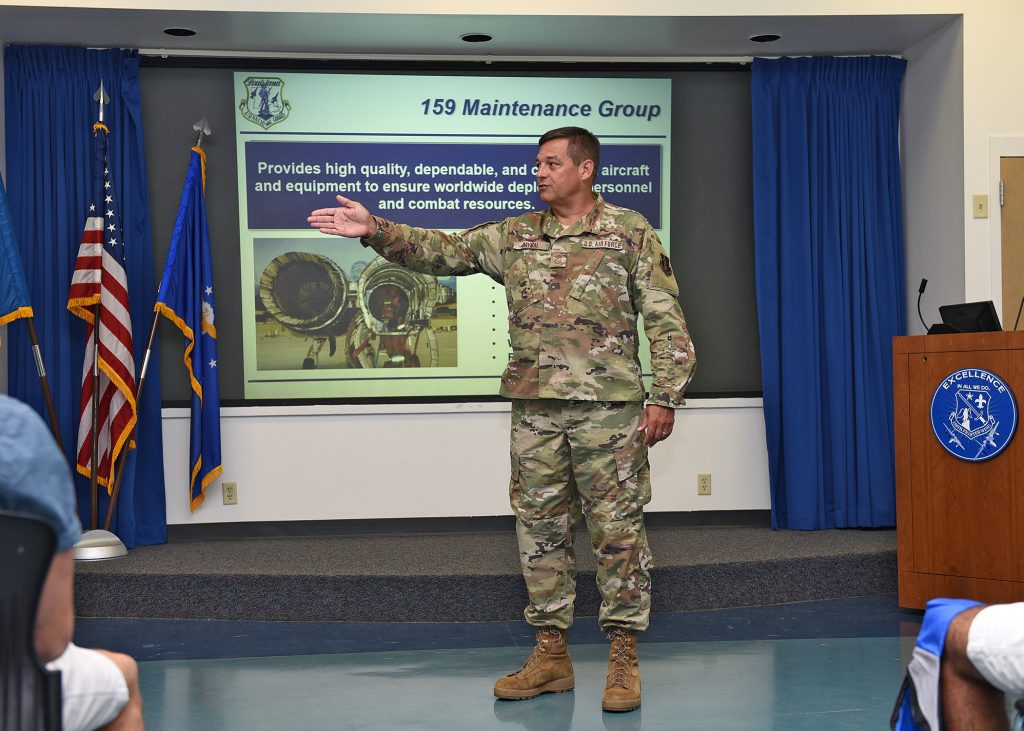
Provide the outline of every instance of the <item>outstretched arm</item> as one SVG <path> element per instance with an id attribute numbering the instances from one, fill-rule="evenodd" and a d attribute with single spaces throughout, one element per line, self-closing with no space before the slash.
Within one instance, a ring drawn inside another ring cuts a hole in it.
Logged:
<path id="1" fill-rule="evenodd" d="M 376 233 L 377 227 L 375 220 L 368 210 L 358 202 L 338 195 L 337 200 L 340 207 L 318 209 L 313 211 L 307 219 L 311 227 L 317 229 L 322 233 L 352 238 L 364 238 L 372 236 Z"/>
<path id="2" fill-rule="evenodd" d="M 505 234 L 505 222 L 488 223 L 454 234 L 395 223 L 372 215 L 363 205 L 339 195 L 339 207 L 319 209 L 312 212 L 307 219 L 311 227 L 327 234 L 360 239 L 362 244 L 370 247 L 383 257 L 414 271 L 436 276 L 454 275 L 459 276 L 482 272 L 501 283 L 503 275 L 501 249 Z"/>

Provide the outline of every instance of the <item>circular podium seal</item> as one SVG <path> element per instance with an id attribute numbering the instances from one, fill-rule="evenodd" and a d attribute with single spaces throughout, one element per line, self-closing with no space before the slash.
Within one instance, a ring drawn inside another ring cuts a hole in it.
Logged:
<path id="1" fill-rule="evenodd" d="M 992 372 L 982 369 L 967 368 L 953 372 L 943 379 L 934 392 L 931 407 L 931 424 L 938 442 L 952 455 L 962 460 L 975 462 L 988 460 L 1003 451 L 1013 438 L 1017 424 L 1017 407 L 1014 395 L 1007 384 Z"/>

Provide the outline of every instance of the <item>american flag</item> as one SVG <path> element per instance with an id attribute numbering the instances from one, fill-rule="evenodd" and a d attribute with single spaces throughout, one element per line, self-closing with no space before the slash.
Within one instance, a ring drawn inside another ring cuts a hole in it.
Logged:
<path id="1" fill-rule="evenodd" d="M 117 210 L 115 190 L 111 180 L 107 143 L 108 128 L 100 122 L 93 126 L 94 144 L 90 202 L 69 295 L 68 309 L 88 323 L 80 405 L 80 423 L 77 442 L 77 471 L 88 477 L 92 477 L 92 416 L 95 306 L 99 304 L 99 372 L 97 481 L 111 491 L 116 460 L 130 438 L 136 421 L 135 386 L 135 370 L 125 262 L 125 243 Z"/>

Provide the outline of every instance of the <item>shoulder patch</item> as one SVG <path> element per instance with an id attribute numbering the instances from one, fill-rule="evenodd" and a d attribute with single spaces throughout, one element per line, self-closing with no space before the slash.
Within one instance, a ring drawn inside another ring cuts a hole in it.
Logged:
<path id="1" fill-rule="evenodd" d="M 660 242 L 655 240 L 651 253 L 651 273 L 650 286 L 655 289 L 664 290 L 677 296 L 679 291 L 669 257 Z"/>

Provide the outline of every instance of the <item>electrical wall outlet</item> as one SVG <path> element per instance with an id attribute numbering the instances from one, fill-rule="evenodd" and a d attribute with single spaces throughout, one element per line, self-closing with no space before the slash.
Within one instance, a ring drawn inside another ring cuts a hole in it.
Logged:
<path id="1" fill-rule="evenodd" d="M 711 473 L 697 473 L 697 495 L 711 495 Z"/>
<path id="2" fill-rule="evenodd" d="M 223 504 L 228 505 L 234 505 L 238 504 L 237 483 L 233 482 L 222 482 L 223 500 Z"/>

